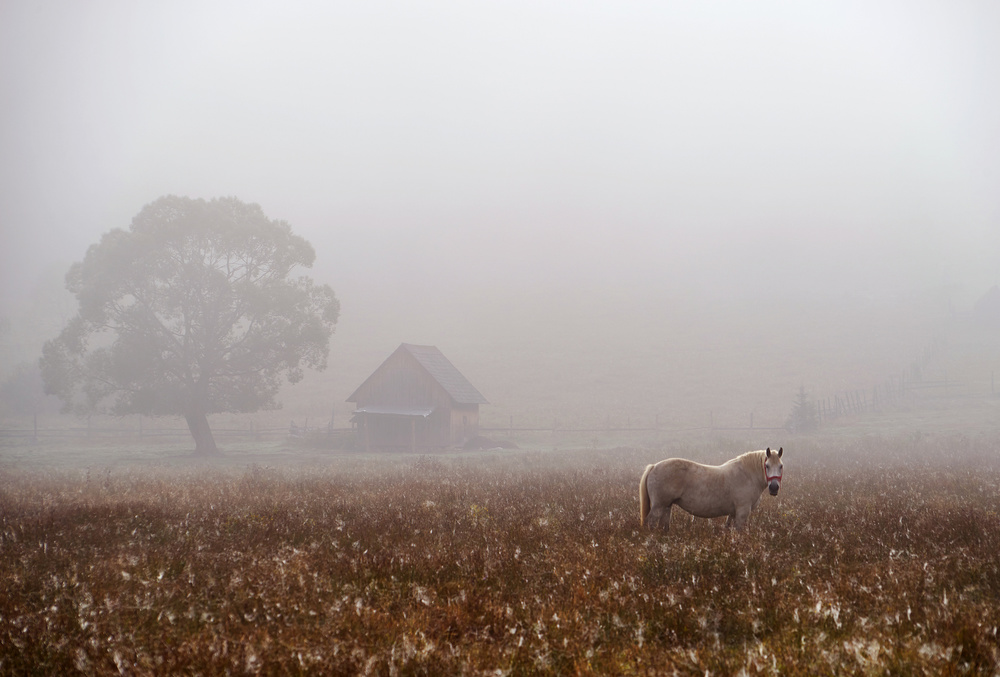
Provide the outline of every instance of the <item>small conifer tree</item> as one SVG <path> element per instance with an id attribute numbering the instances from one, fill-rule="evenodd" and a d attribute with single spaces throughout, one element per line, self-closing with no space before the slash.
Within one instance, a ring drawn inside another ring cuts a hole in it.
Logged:
<path id="1" fill-rule="evenodd" d="M 793 403 L 793 407 L 784 427 L 790 432 L 797 433 L 803 433 L 815 431 L 819 426 L 819 422 L 816 410 L 815 404 L 809 400 L 805 387 L 801 385 Z"/>

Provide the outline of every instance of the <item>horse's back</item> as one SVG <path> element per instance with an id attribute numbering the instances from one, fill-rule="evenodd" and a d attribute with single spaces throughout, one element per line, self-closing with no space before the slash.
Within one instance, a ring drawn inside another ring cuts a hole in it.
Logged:
<path id="1" fill-rule="evenodd" d="M 668 500 L 672 501 L 679 497 L 688 481 L 689 476 L 693 473 L 697 473 L 699 467 L 706 467 L 693 461 L 681 458 L 669 458 L 656 463 L 647 470 L 647 489 L 654 500 Z"/>
<path id="2" fill-rule="evenodd" d="M 717 470 L 722 466 L 712 466 L 699 463 L 688 459 L 680 458 L 670 458 L 659 462 L 654 465 L 654 470 L 659 474 L 681 478 L 689 476 L 707 475 L 712 473 L 713 470 Z"/>
<path id="3" fill-rule="evenodd" d="M 716 517 L 730 514 L 734 509 L 728 492 L 727 472 L 725 466 L 712 466 L 681 458 L 670 458 L 656 464 L 649 475 L 648 487 L 651 503 L 676 504 L 687 512 L 699 517 Z"/>

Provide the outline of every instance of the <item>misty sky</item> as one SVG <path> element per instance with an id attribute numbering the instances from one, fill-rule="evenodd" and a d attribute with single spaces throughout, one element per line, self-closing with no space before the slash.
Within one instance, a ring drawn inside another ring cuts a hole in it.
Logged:
<path id="1" fill-rule="evenodd" d="M 165 193 L 208 198 L 229 195 L 260 204 L 269 216 L 286 220 L 318 248 L 316 275 L 343 296 L 362 292 L 377 272 L 383 292 L 475 280 L 485 285 L 659 285 L 680 289 L 772 294 L 784 288 L 831 293 L 875 293 L 946 284 L 986 286 L 1000 282 L 1000 9 L 994 2 L 407 2 L 93 2 L 0 2 L 0 214 L 3 291 L 8 303 L 24 275 L 30 280 L 50 265 L 76 262 L 107 229 L 126 226 L 141 207 Z"/>

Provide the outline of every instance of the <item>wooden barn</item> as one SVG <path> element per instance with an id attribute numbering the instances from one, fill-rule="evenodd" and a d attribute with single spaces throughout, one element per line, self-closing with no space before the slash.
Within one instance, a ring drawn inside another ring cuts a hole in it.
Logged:
<path id="1" fill-rule="evenodd" d="M 356 390 L 346 401 L 357 404 L 354 416 L 360 440 L 366 449 L 397 450 L 415 450 L 460 445 L 478 434 L 479 405 L 489 403 L 436 347 L 403 343 Z"/>

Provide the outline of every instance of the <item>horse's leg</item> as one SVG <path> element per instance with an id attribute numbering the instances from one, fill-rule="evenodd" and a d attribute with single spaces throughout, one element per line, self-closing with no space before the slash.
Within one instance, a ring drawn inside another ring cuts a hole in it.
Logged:
<path id="1" fill-rule="evenodd" d="M 658 505 L 652 508 L 647 518 L 647 525 L 650 529 L 661 528 L 665 531 L 669 531 L 670 514 L 672 505 L 668 504 L 666 506 Z"/>
<path id="2" fill-rule="evenodd" d="M 662 513 L 662 509 L 658 504 L 650 509 L 650 511 L 647 515 L 646 526 L 651 530 L 657 529 Z"/>
<path id="3" fill-rule="evenodd" d="M 746 523 L 751 512 L 752 506 L 748 504 L 748 505 L 738 507 L 734 516 L 729 517 L 734 520 L 734 528 L 737 530 L 742 530 Z"/>

